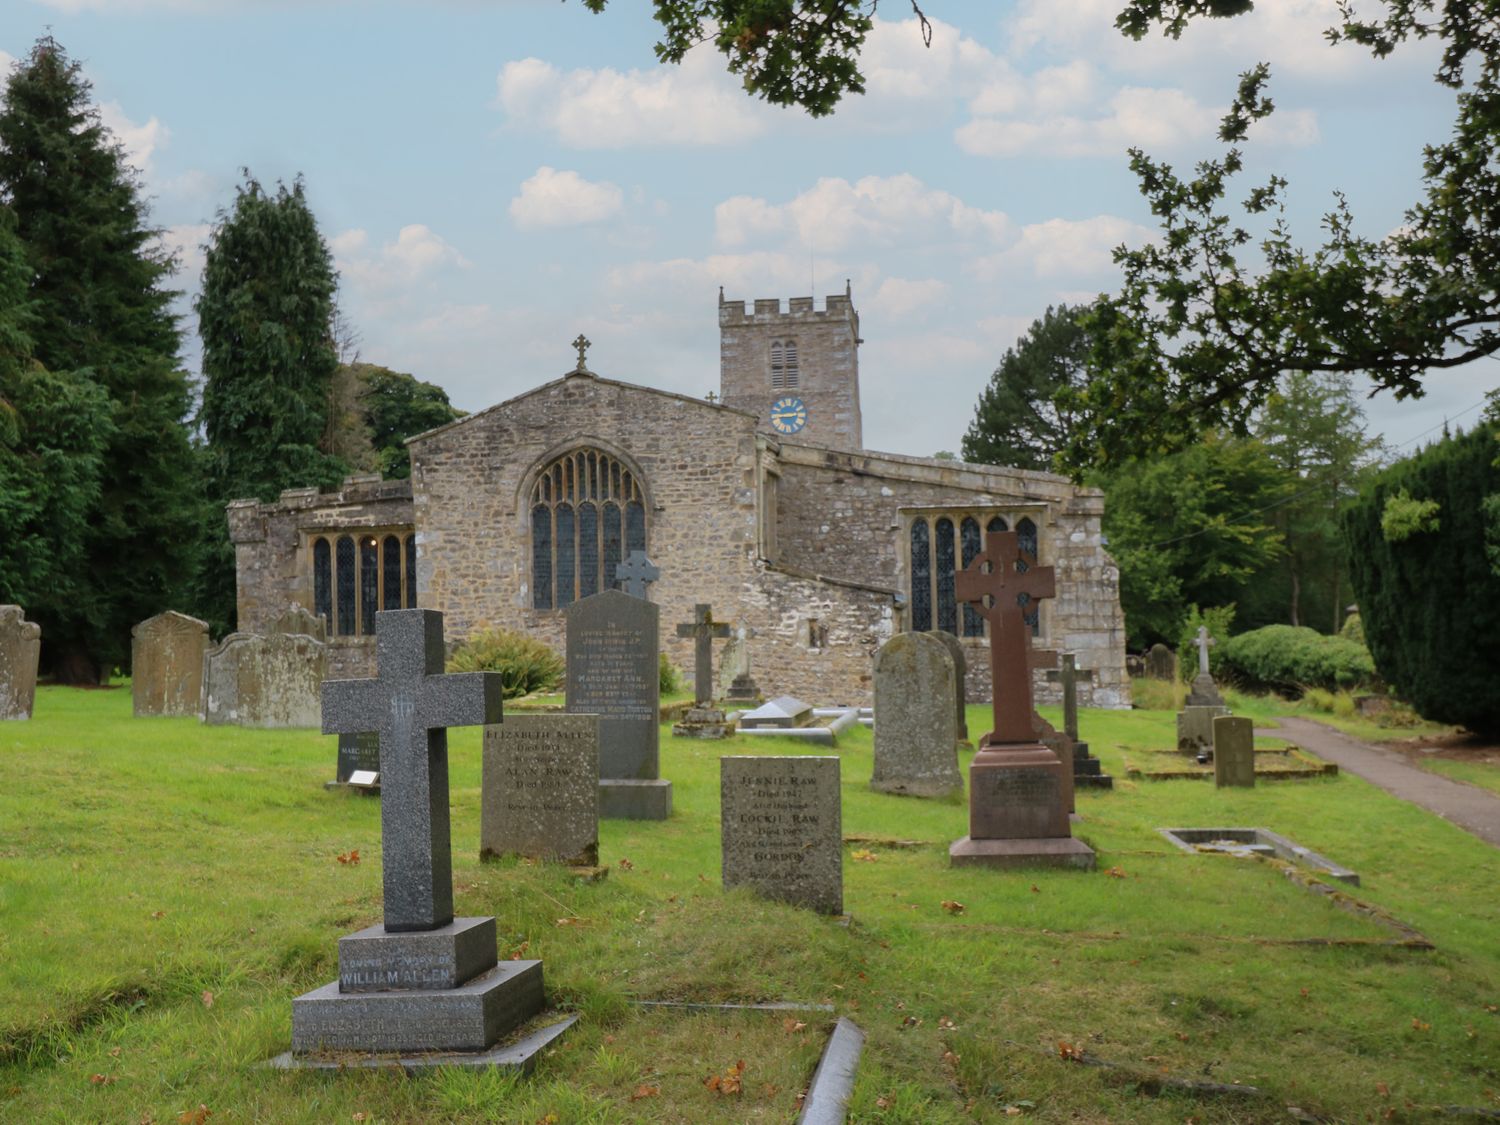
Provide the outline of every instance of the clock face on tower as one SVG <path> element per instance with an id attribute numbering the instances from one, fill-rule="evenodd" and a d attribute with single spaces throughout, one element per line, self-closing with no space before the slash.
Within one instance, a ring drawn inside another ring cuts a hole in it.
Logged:
<path id="1" fill-rule="evenodd" d="M 770 411 L 770 423 L 777 432 L 784 434 L 795 434 L 803 428 L 807 421 L 807 409 L 803 401 L 797 397 L 784 397 L 774 403 Z"/>

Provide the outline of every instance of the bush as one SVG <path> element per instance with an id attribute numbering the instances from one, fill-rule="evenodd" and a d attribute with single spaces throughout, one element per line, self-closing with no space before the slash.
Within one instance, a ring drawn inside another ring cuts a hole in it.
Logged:
<path id="1" fill-rule="evenodd" d="M 1374 663 L 1365 646 L 1343 637 L 1322 635 L 1310 628 L 1285 625 L 1271 625 L 1230 638 L 1221 645 L 1224 670 L 1235 680 L 1248 686 L 1300 692 L 1309 689 L 1322 689 L 1322 698 L 1332 707 L 1331 691 L 1371 685 L 1377 680 Z"/>
<path id="2" fill-rule="evenodd" d="M 493 671 L 502 676 L 504 698 L 510 698 L 556 689 L 562 682 L 566 666 L 562 658 L 544 642 L 522 633 L 496 627 L 478 629 L 457 646 L 446 663 L 449 672 Z"/>
<path id="3" fill-rule="evenodd" d="M 1366 643 L 1365 633 L 1360 615 L 1357 611 L 1348 615 L 1339 631 L 1339 636 L 1362 644 Z"/>
<path id="4" fill-rule="evenodd" d="M 670 661 L 665 652 L 660 652 L 659 657 L 659 692 L 664 696 L 678 691 L 682 684 L 681 673 Z"/>
<path id="5" fill-rule="evenodd" d="M 1500 575 L 1492 564 L 1491 549 L 1500 545 L 1500 507 L 1493 499 L 1500 492 L 1499 427 L 1488 424 L 1432 446 L 1378 474 L 1346 508 L 1343 523 L 1351 580 L 1370 651 L 1383 678 L 1427 720 L 1460 724 L 1478 733 L 1500 733 L 1500 591 Z M 1413 502 L 1436 505 L 1434 516 L 1396 526 L 1387 514 Z"/>

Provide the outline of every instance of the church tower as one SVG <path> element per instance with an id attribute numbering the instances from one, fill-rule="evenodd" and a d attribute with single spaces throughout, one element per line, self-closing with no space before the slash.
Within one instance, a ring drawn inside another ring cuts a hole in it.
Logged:
<path id="1" fill-rule="evenodd" d="M 847 284 L 845 295 L 828 295 L 823 312 L 814 309 L 814 297 L 793 297 L 784 312 L 779 299 L 756 299 L 749 314 L 744 301 L 726 301 L 720 288 L 719 319 L 721 335 L 721 402 L 757 414 L 759 430 L 790 441 L 847 450 L 862 449 L 862 425 L 859 398 L 858 364 L 859 322 Z"/>

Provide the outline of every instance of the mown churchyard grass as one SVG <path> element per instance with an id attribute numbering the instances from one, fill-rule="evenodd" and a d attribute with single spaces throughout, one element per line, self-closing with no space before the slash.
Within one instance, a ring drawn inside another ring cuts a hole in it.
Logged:
<path id="1" fill-rule="evenodd" d="M 1118 784 L 1113 793 L 1079 789 L 1076 833 L 1099 852 L 1099 872 L 949 870 L 946 847 L 966 831 L 966 805 L 871 792 L 871 736 L 862 730 L 841 737 L 844 851 L 846 924 L 719 887 L 719 754 L 797 754 L 806 748 L 778 739 L 703 742 L 662 736 L 662 773 L 675 783 L 675 812 L 668 822 L 604 822 L 600 850 L 609 877 L 588 883 L 555 866 L 478 862 L 480 730 L 451 732 L 454 862 L 458 913 L 497 915 L 502 954 L 543 958 L 551 1002 L 584 1017 L 524 1081 L 496 1072 L 288 1074 L 259 1066 L 289 1044 L 291 998 L 334 977 L 337 938 L 380 917 L 379 801 L 322 790 L 334 769 L 334 739 L 309 732 L 206 728 L 189 719 L 131 720 L 129 692 L 42 688 L 33 721 L 0 725 L 8 778 L 0 798 L 0 1119 L 172 1123 L 204 1106 L 212 1121 L 789 1122 L 836 1015 L 848 1015 L 869 1033 L 850 1117 L 855 1121 L 1287 1121 L 1289 1105 L 1325 1119 L 1424 1120 L 1444 1105 L 1500 1110 L 1500 858 L 1493 847 L 1348 775 L 1239 790 L 1194 783 L 1125 781 L 1120 746 L 1168 745 L 1171 712 L 1082 712 L 1082 732 Z M 1427 935 L 1432 951 L 1389 945 L 1396 932 L 1304 890 L 1265 862 L 1181 853 L 1155 831 L 1160 826 L 1262 826 L 1359 872 L 1357 896 Z M 641 999 L 726 1003 L 782 1000 L 833 1005 L 833 1012 L 702 1011 L 634 1006 Z M 1258 1087 L 1260 1097 L 1197 1093 L 1158 1085 L 1164 1078 Z M 1104 1069 L 1065 1059 L 1059 1044 L 1115 1065 Z M 971 731 L 986 730 L 987 706 L 968 710 Z"/>

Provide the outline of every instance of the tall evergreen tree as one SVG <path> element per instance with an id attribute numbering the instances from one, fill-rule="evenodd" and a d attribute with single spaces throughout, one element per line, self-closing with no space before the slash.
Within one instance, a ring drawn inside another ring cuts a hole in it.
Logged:
<path id="1" fill-rule="evenodd" d="M 220 213 L 207 245 L 202 290 L 195 303 L 203 349 L 204 388 L 200 416 L 207 442 L 209 492 L 217 505 L 239 498 L 274 499 L 283 488 L 337 484 L 346 466 L 327 452 L 327 418 L 333 377 L 338 365 L 333 333 L 335 278 L 331 255 L 319 232 L 300 180 L 269 193 L 247 172 L 230 211 Z M 231 620 L 234 612 L 234 559 L 221 506 L 211 522 L 199 607 L 215 622 Z"/>
<path id="2" fill-rule="evenodd" d="M 76 594 L 37 614 L 50 667 L 65 682 L 96 680 L 127 655 L 131 624 L 168 606 L 193 568 L 189 544 L 198 512 L 193 454 L 185 422 L 192 399 L 187 374 L 177 369 L 179 336 L 166 285 L 174 264 L 156 245 L 133 171 L 90 102 L 91 89 L 77 65 L 50 36 L 42 38 L 8 78 L 0 111 L 0 199 L 11 207 L 28 266 L 29 335 L 35 362 L 58 378 L 85 379 L 102 390 L 110 403 L 109 434 L 81 561 L 70 571 Z"/>

